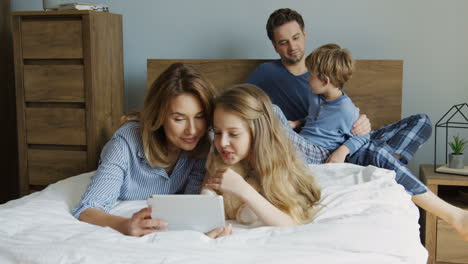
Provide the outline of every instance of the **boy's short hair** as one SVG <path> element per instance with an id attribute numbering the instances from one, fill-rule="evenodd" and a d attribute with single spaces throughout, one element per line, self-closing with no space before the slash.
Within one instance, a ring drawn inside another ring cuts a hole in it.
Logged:
<path id="1" fill-rule="evenodd" d="M 348 81 L 352 74 L 354 66 L 354 61 L 349 50 L 343 49 L 337 44 L 330 43 L 321 46 L 313 51 L 305 60 L 306 66 L 310 73 L 316 73 L 319 79 L 323 82 L 327 76 L 333 86 L 343 89 L 344 84 Z"/>
<path id="2" fill-rule="evenodd" d="M 299 13 L 294 10 L 287 8 L 282 8 L 273 12 L 270 16 L 267 22 L 266 26 L 267 34 L 270 40 L 274 42 L 274 30 L 284 24 L 294 21 L 296 21 L 299 25 L 302 31 L 304 31 L 304 22 L 302 17 Z"/>

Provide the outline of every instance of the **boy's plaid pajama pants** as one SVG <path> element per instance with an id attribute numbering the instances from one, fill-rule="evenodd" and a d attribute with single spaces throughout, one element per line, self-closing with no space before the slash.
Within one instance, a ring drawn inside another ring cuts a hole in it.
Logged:
<path id="1" fill-rule="evenodd" d="M 371 132 L 370 141 L 353 154 L 347 158 L 347 162 L 365 166 L 370 165 L 395 171 L 396 175 L 396 181 L 404 187 L 406 191 L 412 195 L 420 194 L 427 192 L 428 188 L 405 166 L 412 158 L 421 145 L 427 141 L 431 135 L 432 131 L 432 125 L 430 120 L 426 114 L 418 114 L 410 116 L 399 121 L 382 127 L 376 130 Z M 276 114 L 280 121 L 286 129 L 288 135 L 293 144 L 302 154 L 307 163 L 314 164 L 324 163 L 328 156 L 333 152 L 313 144 L 290 128 L 284 115 L 280 109 L 275 104 L 274 109 Z M 398 159 L 394 154 L 399 154 L 402 159 Z"/>

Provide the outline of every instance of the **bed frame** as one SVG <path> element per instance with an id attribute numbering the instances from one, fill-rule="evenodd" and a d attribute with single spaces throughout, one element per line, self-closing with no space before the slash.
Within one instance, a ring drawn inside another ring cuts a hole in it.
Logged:
<path id="1" fill-rule="evenodd" d="M 373 128 L 377 128 L 383 125 L 397 121 L 401 119 L 402 85 L 402 78 L 403 60 L 356 60 L 356 70 L 346 87 L 347 92 L 354 102 L 360 109 L 361 113 L 366 114 L 371 121 Z M 231 85 L 245 82 L 249 74 L 260 64 L 271 60 L 225 59 L 148 59 L 147 64 L 147 85 L 150 86 L 160 73 L 173 63 L 178 62 L 186 63 L 191 65 L 203 73 L 213 84 L 218 89 L 222 89 Z"/>

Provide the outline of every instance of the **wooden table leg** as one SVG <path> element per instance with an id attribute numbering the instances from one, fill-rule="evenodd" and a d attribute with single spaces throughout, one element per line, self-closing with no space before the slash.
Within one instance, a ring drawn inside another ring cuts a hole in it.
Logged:
<path id="1" fill-rule="evenodd" d="M 426 224 L 425 233 L 425 246 L 428 251 L 429 255 L 428 263 L 431 264 L 435 264 L 436 262 L 436 257 L 437 235 L 437 217 L 434 215 L 430 213 L 426 212 L 426 221 L 425 226 Z M 438 193 L 438 185 L 432 184 L 427 185 L 427 186 L 436 196 Z"/>

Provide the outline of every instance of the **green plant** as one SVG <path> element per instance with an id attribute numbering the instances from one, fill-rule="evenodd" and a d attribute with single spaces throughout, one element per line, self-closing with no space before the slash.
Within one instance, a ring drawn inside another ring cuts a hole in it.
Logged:
<path id="1" fill-rule="evenodd" d="M 458 155 L 463 154 L 463 152 L 462 152 L 465 148 L 468 141 L 459 137 L 460 136 L 453 136 L 454 140 L 448 143 L 451 148 L 453 152 L 453 154 Z"/>

